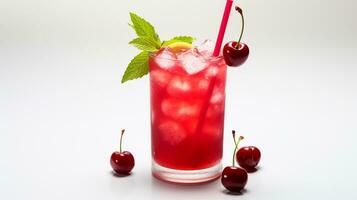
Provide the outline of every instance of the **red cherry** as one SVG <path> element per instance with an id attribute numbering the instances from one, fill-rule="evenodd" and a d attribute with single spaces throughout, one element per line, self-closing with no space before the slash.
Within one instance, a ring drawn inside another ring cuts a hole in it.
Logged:
<path id="1" fill-rule="evenodd" d="M 125 129 L 123 129 L 121 133 L 120 140 L 120 149 L 119 153 L 118 151 L 113 152 L 110 159 L 110 163 L 114 171 L 118 174 L 129 174 L 133 168 L 135 164 L 135 161 L 133 155 L 128 151 L 122 151 L 122 137 L 125 131 Z"/>
<path id="2" fill-rule="evenodd" d="M 223 49 L 223 56 L 227 65 L 236 67 L 241 65 L 247 60 L 249 53 L 249 48 L 247 44 L 241 43 L 242 36 L 243 36 L 245 22 L 244 24 L 244 18 L 242 9 L 237 6 L 235 8 L 240 15 L 242 20 L 242 26 L 240 36 L 238 41 L 233 41 L 226 43 Z"/>
<path id="3" fill-rule="evenodd" d="M 131 153 L 127 151 L 121 152 L 115 151 L 117 152 L 113 152 L 111 156 L 110 163 L 114 171 L 118 174 L 129 174 L 130 172 L 133 168 L 135 164 L 134 158 L 132 154 Z"/>
<path id="4" fill-rule="evenodd" d="M 227 65 L 236 67 L 241 65 L 247 60 L 249 53 L 249 48 L 246 44 L 242 43 L 239 43 L 238 48 L 237 46 L 238 42 L 234 41 L 233 41 L 226 43 L 223 49 L 223 56 Z"/>
<path id="5" fill-rule="evenodd" d="M 239 192 L 244 188 L 246 184 L 248 179 L 248 175 L 246 171 L 243 169 L 238 167 L 230 166 L 229 167 L 225 167 L 222 173 L 222 176 L 221 181 L 225 188 L 233 192 Z"/>
<path id="6" fill-rule="evenodd" d="M 235 147 L 232 160 L 232 166 L 225 167 L 222 173 L 221 180 L 221 182 L 226 189 L 233 192 L 239 192 L 244 188 L 246 184 L 248 179 L 248 175 L 246 171 L 246 170 L 243 169 L 238 167 L 235 167 L 235 157 L 239 142 L 245 137 L 241 136 L 240 136 L 236 142 L 235 134 L 235 130 L 232 130 L 232 133 L 234 141 Z"/>
<path id="7" fill-rule="evenodd" d="M 248 147 L 243 147 L 239 149 L 236 155 L 236 157 L 238 164 L 249 172 L 255 171 L 256 169 L 255 167 L 257 166 L 259 162 L 261 157 L 261 153 L 259 149 L 257 147 L 251 146 L 246 146 Z"/>

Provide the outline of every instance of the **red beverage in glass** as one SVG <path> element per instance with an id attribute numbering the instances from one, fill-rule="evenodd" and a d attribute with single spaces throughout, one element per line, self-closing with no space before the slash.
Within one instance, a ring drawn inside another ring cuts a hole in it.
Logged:
<path id="1" fill-rule="evenodd" d="M 221 56 L 215 57 L 209 56 L 213 53 L 204 48 L 189 49 L 178 53 L 173 53 L 170 48 L 161 49 L 158 53 L 150 56 L 149 64 L 150 68 L 151 110 L 151 120 L 153 171 L 154 176 L 169 181 L 187 183 L 202 182 L 210 180 L 219 176 L 221 164 L 223 139 L 225 99 L 226 67 L 224 60 Z"/>

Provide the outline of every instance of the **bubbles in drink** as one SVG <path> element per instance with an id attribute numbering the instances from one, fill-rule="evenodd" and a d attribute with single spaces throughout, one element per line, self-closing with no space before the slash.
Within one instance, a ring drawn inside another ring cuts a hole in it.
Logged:
<path id="1" fill-rule="evenodd" d="M 157 53 L 155 57 L 155 61 L 161 68 L 168 69 L 174 66 L 175 65 L 175 61 L 174 61 L 176 58 L 175 54 L 169 49 L 171 48 L 165 47 L 164 47 Z"/>
<path id="2" fill-rule="evenodd" d="M 183 141 L 187 136 L 187 135 L 184 128 L 178 123 L 174 121 L 170 120 L 164 120 L 158 127 L 161 134 L 162 139 L 168 143 L 169 143 L 172 145 L 176 145 Z"/>

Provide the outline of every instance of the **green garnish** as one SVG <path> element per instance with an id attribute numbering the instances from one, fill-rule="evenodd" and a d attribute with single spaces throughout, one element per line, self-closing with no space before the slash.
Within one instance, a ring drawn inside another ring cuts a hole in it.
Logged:
<path id="1" fill-rule="evenodd" d="M 176 42 L 184 42 L 192 44 L 195 38 L 188 36 L 178 36 L 166 41 L 161 42 L 160 38 L 156 32 L 154 27 L 148 22 L 144 19 L 134 13 L 130 13 L 130 16 L 132 24 L 128 25 L 133 28 L 137 36 L 138 37 L 128 43 L 132 45 L 142 51 L 133 58 L 127 67 L 122 78 L 121 83 L 131 80 L 135 79 L 140 78 L 149 73 L 149 66 L 148 61 L 150 53 L 157 52 L 161 47 L 170 45 Z"/>

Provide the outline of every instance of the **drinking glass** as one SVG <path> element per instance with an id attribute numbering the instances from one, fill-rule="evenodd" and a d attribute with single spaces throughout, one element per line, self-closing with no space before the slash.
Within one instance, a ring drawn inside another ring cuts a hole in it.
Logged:
<path id="1" fill-rule="evenodd" d="M 222 56 L 214 57 L 209 57 L 198 54 L 190 53 L 183 56 L 165 56 L 166 51 L 150 55 L 149 63 L 150 77 L 151 121 L 152 168 L 152 172 L 155 177 L 165 181 L 181 183 L 196 183 L 209 181 L 220 176 L 223 142 L 225 99 L 225 95 L 226 73 L 227 67 Z"/>

